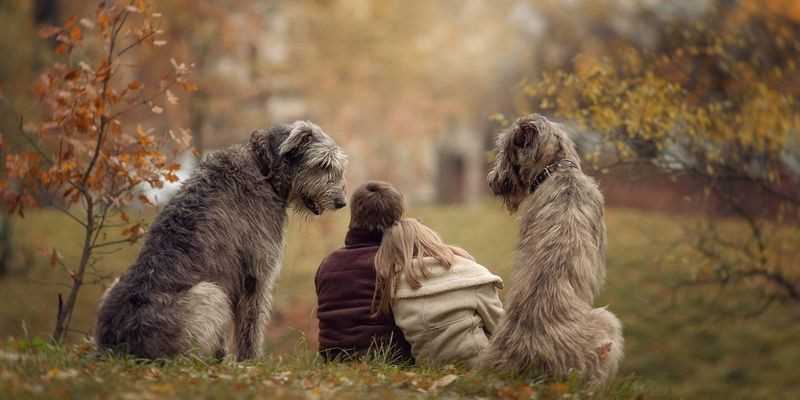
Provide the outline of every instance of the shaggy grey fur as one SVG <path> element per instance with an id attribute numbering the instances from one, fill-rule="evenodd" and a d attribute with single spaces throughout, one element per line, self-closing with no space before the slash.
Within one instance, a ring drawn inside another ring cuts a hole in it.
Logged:
<path id="1" fill-rule="evenodd" d="M 99 348 L 118 351 L 149 359 L 164 358 L 192 352 L 223 357 L 234 345 L 237 360 L 250 359 L 261 355 L 264 328 L 271 310 L 271 291 L 281 266 L 284 227 L 289 206 L 316 214 L 346 206 L 343 179 L 345 156 L 333 140 L 314 124 L 299 121 L 289 125 L 254 131 L 248 143 L 210 154 L 155 219 L 136 262 L 104 295 L 101 301 L 96 329 L 96 338 Z M 234 343 L 227 343 L 232 329 Z"/>
<path id="2" fill-rule="evenodd" d="M 494 195 L 502 197 L 509 211 L 520 213 L 520 241 L 517 249 L 514 273 L 506 300 L 506 314 L 482 359 L 484 367 L 517 372 L 538 373 L 557 380 L 575 372 L 592 384 L 603 384 L 613 377 L 623 354 L 623 339 L 619 320 L 604 308 L 593 308 L 593 301 L 604 283 L 606 230 L 603 220 L 603 198 L 595 182 L 581 171 L 579 158 L 572 141 L 561 127 L 542 116 L 533 114 L 519 119 L 497 138 L 497 161 L 487 177 Z M 550 170 L 546 179 L 542 179 L 545 168 Z"/>

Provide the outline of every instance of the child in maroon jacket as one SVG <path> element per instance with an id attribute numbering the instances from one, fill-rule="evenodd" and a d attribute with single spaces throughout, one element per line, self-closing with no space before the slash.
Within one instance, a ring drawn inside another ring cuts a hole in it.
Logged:
<path id="1" fill-rule="evenodd" d="M 396 362 L 413 362 L 409 345 L 396 325 L 392 314 L 385 314 L 374 317 L 370 313 L 375 289 L 375 276 L 374 257 L 381 243 L 383 231 L 400 219 L 404 213 L 403 195 L 388 183 L 372 181 L 357 188 L 351 198 L 351 218 L 344 247 L 333 252 L 321 264 L 316 274 L 315 283 L 318 300 L 317 316 L 319 320 L 319 353 L 327 360 L 348 360 L 365 354 L 369 350 L 391 355 L 390 359 Z"/>

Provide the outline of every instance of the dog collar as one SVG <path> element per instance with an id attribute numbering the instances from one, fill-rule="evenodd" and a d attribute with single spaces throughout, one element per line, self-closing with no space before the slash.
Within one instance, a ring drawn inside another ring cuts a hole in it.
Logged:
<path id="1" fill-rule="evenodd" d="M 573 168 L 578 169 L 577 164 L 570 160 L 566 159 L 561 159 L 548 165 L 538 174 L 534 178 L 531 184 L 529 192 L 532 193 L 551 175 L 561 167 Z"/>

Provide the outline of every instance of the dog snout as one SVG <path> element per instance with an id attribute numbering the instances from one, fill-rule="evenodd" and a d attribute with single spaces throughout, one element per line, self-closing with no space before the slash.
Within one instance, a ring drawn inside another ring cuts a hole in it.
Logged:
<path id="1" fill-rule="evenodd" d="M 334 206 L 336 209 L 340 209 L 345 207 L 347 204 L 343 197 L 336 197 L 338 198 L 334 199 Z"/>

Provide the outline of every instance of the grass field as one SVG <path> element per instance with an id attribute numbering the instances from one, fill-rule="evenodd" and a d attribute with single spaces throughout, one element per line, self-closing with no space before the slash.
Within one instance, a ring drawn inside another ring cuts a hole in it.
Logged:
<path id="1" fill-rule="evenodd" d="M 581 398 L 570 384 L 539 385 L 535 382 L 480 375 L 456 369 L 397 369 L 377 361 L 342 366 L 321 364 L 314 356 L 316 329 L 313 277 L 321 257 L 342 244 L 347 216 L 345 212 L 307 221 L 293 217 L 289 227 L 283 271 L 275 293 L 276 311 L 269 330 L 267 359 L 247 364 L 208 364 L 205 360 L 185 359 L 160 365 L 136 363 L 125 359 L 98 359 L 81 337 L 92 328 L 100 286 L 89 286 L 82 292 L 69 347 L 55 348 L 38 339 L 49 335 L 55 313 L 56 293 L 64 290 L 65 272 L 49 266 L 49 255 L 55 243 L 68 264 L 76 262 L 79 236 L 69 221 L 53 211 L 33 212 L 15 225 L 17 271 L 0 280 L 0 334 L 4 338 L 0 352 L 0 398 L 105 397 L 130 398 L 193 397 L 334 398 L 387 398 L 423 397 L 435 394 L 445 397 L 556 398 L 568 393 Z M 676 289 L 672 284 L 692 270 L 692 254 L 680 245 L 687 229 L 692 229 L 693 219 L 616 209 L 607 212 L 609 238 L 607 287 L 596 304 L 609 306 L 625 325 L 626 354 L 619 380 L 602 397 L 631 398 L 800 398 L 799 311 L 779 304 L 754 318 L 720 312 L 720 304 L 744 304 L 748 299 L 735 291 L 714 287 Z M 465 247 L 481 262 L 505 278 L 508 286 L 517 226 L 512 216 L 503 212 L 498 204 L 490 203 L 469 207 L 415 208 L 409 213 L 439 231 L 448 242 Z M 135 246 L 105 257 L 97 266 L 101 272 L 122 272 L 136 254 Z"/>

